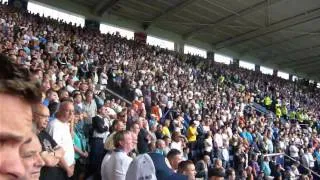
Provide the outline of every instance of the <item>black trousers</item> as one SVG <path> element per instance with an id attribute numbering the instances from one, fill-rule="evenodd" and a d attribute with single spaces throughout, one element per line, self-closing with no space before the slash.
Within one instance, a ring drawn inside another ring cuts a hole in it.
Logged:
<path id="1" fill-rule="evenodd" d="M 65 170 L 59 167 L 44 167 L 41 169 L 40 178 L 38 179 L 43 180 L 67 180 L 69 179 Z"/>
<path id="2" fill-rule="evenodd" d="M 89 156 L 89 166 L 90 172 L 91 174 L 95 174 L 99 177 L 95 177 L 96 180 L 100 179 L 100 174 L 101 164 L 105 154 L 103 139 L 101 138 L 91 138 L 90 141 L 90 148 L 91 150 Z"/>

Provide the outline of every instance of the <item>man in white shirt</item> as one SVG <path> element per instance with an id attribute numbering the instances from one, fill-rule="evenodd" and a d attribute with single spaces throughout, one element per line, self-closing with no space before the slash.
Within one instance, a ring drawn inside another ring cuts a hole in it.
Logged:
<path id="1" fill-rule="evenodd" d="M 290 156 L 295 159 L 298 160 L 299 160 L 299 148 L 292 142 L 290 142 L 291 144 L 289 148 Z"/>
<path id="2" fill-rule="evenodd" d="M 113 140 L 115 148 L 116 148 L 112 153 L 111 155 L 107 154 L 104 158 L 101 167 L 101 172 L 102 180 L 125 180 L 127 171 L 132 160 L 132 158 L 127 155 L 128 153 L 132 151 L 133 147 L 132 138 L 131 132 L 123 130 L 118 132 L 113 136 Z"/>
<path id="3" fill-rule="evenodd" d="M 48 127 L 48 133 L 51 135 L 58 145 L 62 147 L 65 152 L 64 158 L 62 159 L 61 160 L 60 166 L 63 168 L 66 173 L 67 177 L 71 177 L 73 175 L 74 169 L 75 160 L 74 156 L 75 154 L 73 146 L 73 140 L 71 135 L 70 130 L 69 122 L 72 120 L 74 111 L 74 106 L 72 102 L 65 101 L 60 104 L 59 110 L 56 115 L 57 118 L 51 121 Z"/>
<path id="4" fill-rule="evenodd" d="M 315 163 L 315 158 L 313 156 L 313 151 L 312 147 L 310 147 L 306 150 L 305 151 L 305 152 L 302 157 L 301 159 L 302 163 L 305 167 L 307 167 L 311 169 L 314 169 Z M 308 171 L 306 170 L 305 170 L 306 172 Z"/>
<path id="5" fill-rule="evenodd" d="M 85 93 L 86 98 L 83 104 L 84 111 L 88 114 L 86 115 L 88 115 L 87 120 L 86 122 L 91 125 L 92 125 L 92 118 L 96 116 L 97 111 L 97 107 L 96 103 L 94 99 L 94 95 L 93 91 L 89 90 Z"/>
<path id="6" fill-rule="evenodd" d="M 214 144 L 216 148 L 221 148 L 223 145 L 223 138 L 221 133 L 221 129 L 220 128 L 216 134 L 215 134 L 213 138 Z"/>

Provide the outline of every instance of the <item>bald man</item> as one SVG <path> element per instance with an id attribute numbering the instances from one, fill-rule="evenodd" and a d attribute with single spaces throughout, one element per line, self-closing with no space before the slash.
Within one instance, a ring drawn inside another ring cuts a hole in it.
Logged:
<path id="1" fill-rule="evenodd" d="M 41 156 L 45 162 L 45 166 L 41 169 L 40 178 L 42 180 L 59 179 L 65 175 L 64 170 L 60 167 L 58 165 L 61 161 L 61 160 L 64 156 L 64 151 L 56 142 L 52 137 L 52 136 L 45 131 L 47 127 L 48 123 L 48 119 L 50 115 L 49 110 L 45 105 L 39 103 L 33 106 L 33 120 L 37 130 L 37 135 L 41 144 L 42 150 Z"/>
<path id="2" fill-rule="evenodd" d="M 48 128 L 49 133 L 57 143 L 58 145 L 62 147 L 65 152 L 64 156 L 61 160 L 60 164 L 63 169 L 65 173 L 64 177 L 59 179 L 67 179 L 73 176 L 74 171 L 75 157 L 75 153 L 73 145 L 73 139 L 70 130 L 71 129 L 69 124 L 72 120 L 74 117 L 74 107 L 73 103 L 68 101 L 65 101 L 60 104 L 59 109 L 56 115 L 56 119 L 50 121 Z"/>

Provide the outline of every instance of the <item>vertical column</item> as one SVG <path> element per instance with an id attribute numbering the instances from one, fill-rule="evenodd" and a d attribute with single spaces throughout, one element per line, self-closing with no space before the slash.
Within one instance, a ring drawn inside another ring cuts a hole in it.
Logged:
<path id="1" fill-rule="evenodd" d="M 293 81 L 293 75 L 291 74 L 289 74 L 289 81 Z"/>
<path id="2" fill-rule="evenodd" d="M 277 76 L 278 74 L 278 70 L 274 69 L 273 72 L 273 76 Z"/>
<path id="3" fill-rule="evenodd" d="M 207 51 L 207 59 L 210 60 L 214 61 L 214 58 L 215 52 L 211 51 Z"/>
<path id="4" fill-rule="evenodd" d="M 87 19 L 85 19 L 85 26 L 86 28 L 91 30 L 100 31 L 100 23 L 98 21 Z"/>
<path id="5" fill-rule="evenodd" d="M 255 70 L 256 72 L 260 72 L 260 65 L 255 64 Z"/>
<path id="6" fill-rule="evenodd" d="M 8 0 L 8 5 L 19 9 L 26 10 L 27 10 L 28 2 L 28 0 Z"/>
<path id="7" fill-rule="evenodd" d="M 174 49 L 175 51 L 183 54 L 184 52 L 184 42 L 182 41 L 176 41 L 174 44 Z"/>
<path id="8" fill-rule="evenodd" d="M 146 44 L 147 38 L 147 34 L 144 32 L 135 32 L 134 35 L 134 40 L 141 43 Z"/>
<path id="9" fill-rule="evenodd" d="M 233 66 L 235 67 L 239 67 L 239 59 L 235 59 L 234 57 L 233 62 Z"/>

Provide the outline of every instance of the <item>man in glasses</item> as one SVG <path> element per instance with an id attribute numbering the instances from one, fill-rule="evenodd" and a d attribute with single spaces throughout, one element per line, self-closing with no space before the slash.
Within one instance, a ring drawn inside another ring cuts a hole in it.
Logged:
<path id="1" fill-rule="evenodd" d="M 40 180 L 49 180 L 62 179 L 65 175 L 65 170 L 58 166 L 58 165 L 62 160 L 64 157 L 64 151 L 61 146 L 59 146 L 53 138 L 45 131 L 48 125 L 48 120 L 50 115 L 49 110 L 45 105 L 39 103 L 39 104 L 33 106 L 33 119 L 36 126 L 37 131 L 37 135 L 40 141 L 42 147 L 42 151 L 40 154 L 43 159 L 45 163 L 44 167 L 41 170 L 40 176 Z"/>

